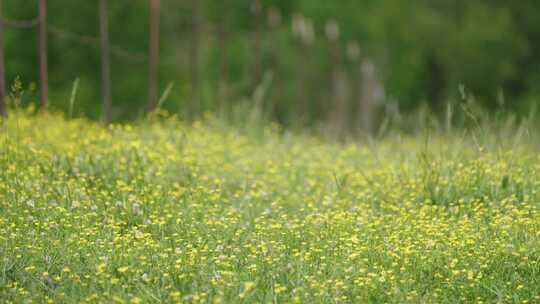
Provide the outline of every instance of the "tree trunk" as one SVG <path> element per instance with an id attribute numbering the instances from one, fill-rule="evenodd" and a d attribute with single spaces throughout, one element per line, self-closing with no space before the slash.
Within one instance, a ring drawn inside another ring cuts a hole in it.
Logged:
<path id="1" fill-rule="evenodd" d="M 111 91 L 110 54 L 109 40 L 108 23 L 108 11 L 107 0 L 99 0 L 99 8 L 100 30 L 101 61 L 102 91 L 102 120 L 106 123 L 110 122 L 111 118 Z"/>
<path id="2" fill-rule="evenodd" d="M 149 32 L 148 61 L 148 89 L 147 112 L 149 113 L 155 111 L 157 104 L 157 93 L 158 71 L 159 40 L 160 16 L 160 0 L 150 0 L 150 9 Z"/>
<path id="3" fill-rule="evenodd" d="M 46 0 L 39 0 L 39 39 L 38 43 L 39 47 L 39 67 L 40 71 L 39 75 L 40 81 L 40 102 L 41 112 L 46 111 L 48 103 L 48 75 L 47 52 L 47 27 L 46 4 Z"/>

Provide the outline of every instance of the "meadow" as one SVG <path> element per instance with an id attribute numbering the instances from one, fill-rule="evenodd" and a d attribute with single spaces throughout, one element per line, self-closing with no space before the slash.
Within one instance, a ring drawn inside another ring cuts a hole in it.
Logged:
<path id="1" fill-rule="evenodd" d="M 398 135 L 372 140 L 337 143 L 319 137 L 286 132 L 271 124 L 251 132 L 226 126 L 211 118 L 193 123 L 181 122 L 173 117 L 151 119 L 131 124 L 106 126 L 82 119 L 66 119 L 58 114 L 38 115 L 14 111 L 0 127 L 0 303 L 515 303 L 540 303 L 540 155 L 530 132 L 520 128 L 508 134 L 472 132 L 458 133 L 426 132 L 414 136 Z"/>

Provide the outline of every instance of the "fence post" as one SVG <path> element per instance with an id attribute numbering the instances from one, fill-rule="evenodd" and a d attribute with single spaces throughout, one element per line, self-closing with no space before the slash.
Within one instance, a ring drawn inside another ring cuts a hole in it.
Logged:
<path id="1" fill-rule="evenodd" d="M 296 91 L 298 104 L 295 110 L 299 116 L 299 120 L 303 123 L 309 122 L 312 111 L 311 106 L 311 91 L 312 73 L 310 47 L 313 47 L 316 39 L 314 25 L 311 19 L 300 14 L 294 14 L 292 21 L 292 34 L 298 38 L 298 53 L 297 66 L 298 64 L 296 75 L 297 87 Z"/>
<path id="2" fill-rule="evenodd" d="M 110 54 L 108 24 L 108 11 L 107 0 L 99 0 L 99 11 L 100 33 L 101 62 L 102 92 L 102 120 L 106 123 L 110 122 L 111 118 L 111 87 L 110 64 Z"/>
<path id="3" fill-rule="evenodd" d="M 362 62 L 360 67 L 361 81 L 359 85 L 361 90 L 361 93 L 359 97 L 359 105 L 361 128 L 366 134 L 372 134 L 375 128 L 375 117 L 374 117 L 377 107 L 380 107 L 384 101 L 385 97 L 385 93 L 384 84 L 378 79 L 377 72 L 375 65 L 369 59 L 365 58 Z"/>
<path id="4" fill-rule="evenodd" d="M 271 7 L 268 12 L 268 24 L 270 31 L 270 38 L 275 42 L 271 44 L 269 49 L 271 70 L 274 75 L 274 84 L 272 87 L 271 98 L 269 108 L 269 112 L 271 116 L 276 116 L 278 108 L 278 103 L 282 103 L 283 93 L 283 83 L 281 78 L 279 56 L 280 47 L 279 40 L 279 27 L 281 24 L 281 14 L 278 8 L 274 7 Z"/>
<path id="5" fill-rule="evenodd" d="M 219 22 L 219 27 L 217 32 L 218 36 L 218 54 L 219 60 L 218 87 L 218 108 L 217 112 L 221 115 L 224 113 L 226 102 L 227 104 L 228 92 L 228 50 L 227 46 L 228 40 L 228 22 L 229 20 L 228 15 L 229 11 L 227 5 L 228 5 L 227 0 L 220 0 L 219 8 L 221 15 Z"/>
<path id="6" fill-rule="evenodd" d="M 47 29 L 46 6 L 46 0 L 39 0 L 39 60 L 40 72 L 39 76 L 40 80 L 40 99 L 41 111 L 46 111 L 48 103 L 48 77 L 47 54 Z"/>
<path id="7" fill-rule="evenodd" d="M 332 65 L 332 76 L 331 89 L 333 109 L 330 112 L 330 125 L 334 133 L 339 136 L 343 135 L 343 133 L 347 124 L 347 110 L 349 95 L 348 79 L 345 71 L 342 66 L 339 42 L 340 32 L 338 23 L 334 20 L 328 20 L 325 26 L 326 35 L 330 44 L 330 61 Z"/>
<path id="8" fill-rule="evenodd" d="M 251 37 L 251 48 L 250 55 L 251 59 L 249 64 L 249 73 L 248 77 L 252 79 L 252 85 L 251 89 L 255 90 L 262 80 L 262 75 L 265 71 L 261 72 L 261 58 L 260 54 L 261 46 L 261 17 L 263 6 L 260 0 L 252 0 L 250 9 L 252 14 L 251 21 L 252 26 Z"/>
<path id="9" fill-rule="evenodd" d="M 150 0 L 149 42 L 148 59 L 148 91 L 147 112 L 151 112 L 155 110 L 157 105 L 157 91 L 158 65 L 159 43 L 160 12 L 160 0 Z"/>
<path id="10" fill-rule="evenodd" d="M 200 6 L 200 0 L 191 0 L 192 10 L 191 25 L 192 27 L 190 53 L 191 95 L 191 110 L 193 115 L 197 115 L 200 110 L 201 106 L 200 102 L 199 81 L 200 83 L 199 74 L 199 55 L 201 28 L 200 30 L 201 25 Z"/>
<path id="11" fill-rule="evenodd" d="M 5 74 L 5 68 L 4 45 L 4 37 L 3 33 L 4 29 L 3 8 L 3 2 L 4 1 L 0 0 L 0 117 L 5 117 L 7 114 L 7 109 L 5 99 L 6 95 Z"/>

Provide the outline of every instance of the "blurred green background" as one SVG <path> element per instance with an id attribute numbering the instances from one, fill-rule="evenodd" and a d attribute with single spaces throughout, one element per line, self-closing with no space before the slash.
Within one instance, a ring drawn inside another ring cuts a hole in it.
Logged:
<path id="1" fill-rule="evenodd" d="M 255 107 L 267 117 L 286 125 L 308 125 L 335 121 L 351 127 L 367 111 L 370 116 L 386 107 L 409 113 L 423 107 L 443 116 L 447 104 L 461 102 L 464 89 L 482 107 L 488 110 L 504 107 L 505 111 L 528 114 L 540 98 L 540 0 L 505 1 L 501 0 L 263 0 L 161 0 L 159 86 L 161 94 L 169 83 L 175 84 L 163 107 L 173 113 L 188 117 L 195 117 L 205 112 L 234 113 L 235 109 Z M 51 108 L 67 110 L 73 81 L 81 78 L 75 108 L 76 115 L 100 118 L 100 46 L 89 38 L 99 36 L 97 0 L 48 0 L 50 89 Z M 109 0 L 110 41 L 113 46 L 112 63 L 113 118 L 118 121 L 133 119 L 141 115 L 146 102 L 147 60 L 149 14 L 147 0 Z M 18 75 L 26 88 L 25 102 L 37 102 L 37 35 L 34 29 L 5 28 L 7 83 L 11 84 Z M 12 20 L 36 18 L 37 0 L 3 0 L 4 17 Z"/>

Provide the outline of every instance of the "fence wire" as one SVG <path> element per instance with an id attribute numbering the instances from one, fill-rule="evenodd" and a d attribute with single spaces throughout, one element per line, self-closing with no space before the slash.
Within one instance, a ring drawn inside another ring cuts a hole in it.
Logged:
<path id="1" fill-rule="evenodd" d="M 92 46 L 99 48 L 100 46 L 100 41 L 98 37 L 89 36 L 80 34 L 57 27 L 49 24 L 48 27 L 48 32 L 58 38 L 76 42 L 80 44 Z M 146 62 L 146 54 L 144 53 L 134 52 L 121 47 L 116 45 L 111 44 L 109 47 L 110 54 L 125 60 L 137 63 L 142 63 Z"/>
<path id="2" fill-rule="evenodd" d="M 39 18 L 35 17 L 37 18 L 26 20 L 12 20 L 4 18 L 0 18 L 0 22 L 1 22 L 3 26 L 11 28 L 22 29 L 28 29 L 36 27 L 39 23 L 40 22 Z"/>
<path id="3" fill-rule="evenodd" d="M 56 38 L 71 41 L 83 45 L 100 48 L 100 42 L 99 37 L 90 36 L 74 32 L 48 23 L 47 26 L 47 32 Z M 129 62 L 142 64 L 147 62 L 147 54 L 144 52 L 136 52 L 114 44 L 110 44 L 109 49 L 110 54 L 119 59 Z M 20 29 L 29 29 L 36 28 L 40 22 L 39 18 L 24 20 L 15 20 L 3 18 L 0 18 L 0 22 L 5 28 Z M 176 66 L 181 65 L 176 58 L 164 58 L 162 55 L 159 64 L 162 66 Z M 207 31 L 213 31 L 212 27 L 209 26 L 205 27 Z"/>

